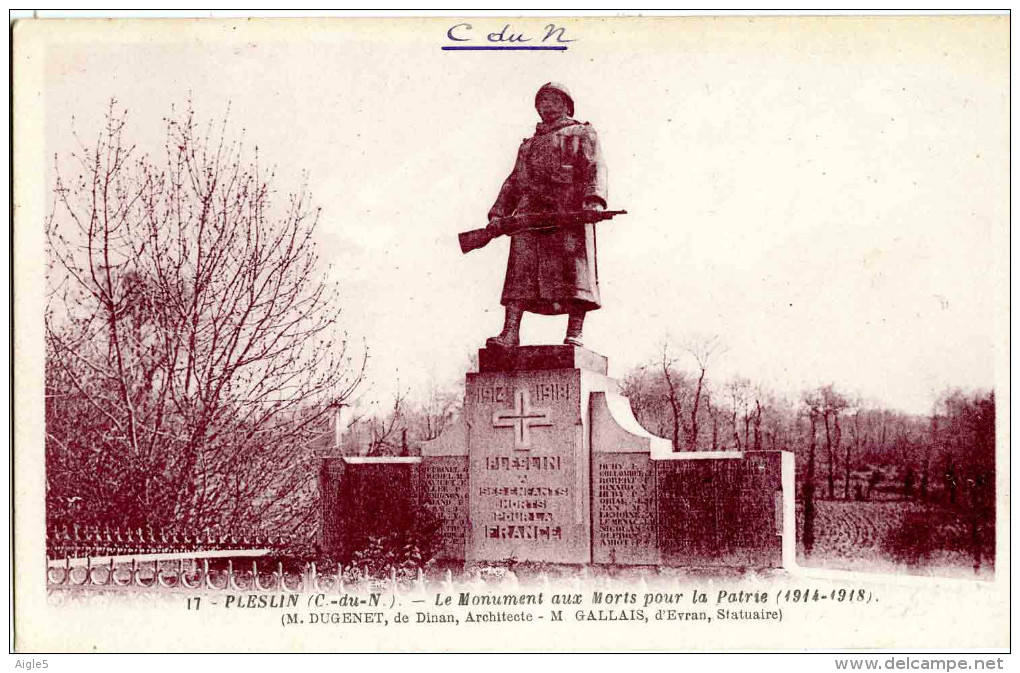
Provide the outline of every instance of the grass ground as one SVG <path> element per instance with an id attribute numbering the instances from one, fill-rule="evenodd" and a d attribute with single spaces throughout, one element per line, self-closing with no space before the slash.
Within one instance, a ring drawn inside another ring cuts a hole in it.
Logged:
<path id="1" fill-rule="evenodd" d="M 818 500 L 816 504 L 815 543 L 810 555 L 805 555 L 803 540 L 803 509 L 799 502 L 797 510 L 798 563 L 805 566 L 849 571 L 906 573 L 920 575 L 974 577 L 973 558 L 962 545 L 950 543 L 965 539 L 966 533 L 963 523 L 948 511 L 938 508 L 927 508 L 915 502 L 893 501 L 866 501 Z M 934 546 L 912 562 L 905 561 L 902 554 L 897 554 L 893 538 L 901 529 L 926 526 L 939 532 Z M 978 576 L 990 576 L 992 570 L 985 561 Z M 950 541 L 940 544 L 937 540 Z"/>

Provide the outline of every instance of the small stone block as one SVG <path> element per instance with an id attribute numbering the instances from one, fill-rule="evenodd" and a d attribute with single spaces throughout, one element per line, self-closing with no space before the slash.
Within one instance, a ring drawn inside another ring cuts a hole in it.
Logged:
<path id="1" fill-rule="evenodd" d="M 523 346 L 512 348 L 484 348 L 479 350 L 479 373 L 566 369 L 581 369 L 606 375 L 608 371 L 607 358 L 588 349 L 567 345 L 543 345 L 539 346 Z"/>

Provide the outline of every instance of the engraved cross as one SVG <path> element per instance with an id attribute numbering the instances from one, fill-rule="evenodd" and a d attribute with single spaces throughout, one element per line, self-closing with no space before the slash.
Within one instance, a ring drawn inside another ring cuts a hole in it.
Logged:
<path id="1" fill-rule="evenodd" d="M 531 437 L 530 428 L 535 427 L 552 426 L 550 412 L 546 409 L 532 409 L 528 390 L 524 389 L 515 391 L 514 398 L 514 405 L 513 409 L 493 411 L 492 427 L 514 427 L 514 449 L 526 451 L 530 449 L 531 443 Z"/>

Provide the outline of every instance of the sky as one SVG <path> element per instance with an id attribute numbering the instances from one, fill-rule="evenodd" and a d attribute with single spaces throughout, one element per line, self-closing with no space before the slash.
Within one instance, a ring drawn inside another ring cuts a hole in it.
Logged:
<path id="1" fill-rule="evenodd" d="M 322 213 L 317 244 L 341 293 L 343 326 L 354 341 L 366 343 L 370 360 L 361 402 L 386 401 L 399 387 L 421 397 L 431 386 L 454 387 L 466 371 L 471 353 L 502 327 L 500 295 L 508 248 L 506 238 L 463 256 L 455 234 L 481 226 L 523 139 L 535 130 L 534 92 L 546 81 L 564 82 L 574 94 L 577 118 L 591 122 L 599 134 L 609 173 L 609 207 L 630 213 L 598 228 L 598 267 L 604 308 L 588 315 L 585 345 L 608 357 L 614 377 L 654 360 L 664 344 L 714 337 L 724 346 L 711 360 L 707 378 L 716 384 L 738 374 L 796 399 L 803 389 L 831 382 L 849 394 L 906 411 L 924 413 L 944 387 L 993 388 L 1007 340 L 1009 160 L 1008 17 L 629 19 L 473 19 L 460 33 L 480 40 L 506 25 L 539 40 L 550 22 L 566 28 L 566 51 L 441 51 L 457 19 L 51 24 L 28 36 L 45 42 L 40 85 L 44 157 L 60 156 L 72 147 L 71 129 L 98 129 L 111 96 L 129 111 L 127 135 L 155 156 L 162 150 L 162 119 L 191 98 L 199 118 L 215 122 L 229 109 L 230 127 L 276 166 L 278 190 L 297 190 L 304 174 Z M 525 315 L 523 343 L 561 343 L 566 318 Z M 41 179 L 52 185 L 50 161 L 40 163 Z"/>

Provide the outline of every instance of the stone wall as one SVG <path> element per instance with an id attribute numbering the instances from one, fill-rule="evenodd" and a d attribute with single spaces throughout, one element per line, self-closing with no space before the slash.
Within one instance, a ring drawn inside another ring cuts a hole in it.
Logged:
<path id="1" fill-rule="evenodd" d="M 320 491 L 323 513 L 320 543 L 325 553 L 332 557 L 345 559 L 354 551 L 363 548 L 370 537 L 385 537 L 393 533 L 411 531 L 417 526 L 420 508 L 420 458 L 378 458 L 345 457 L 324 459 L 320 475 Z"/>

